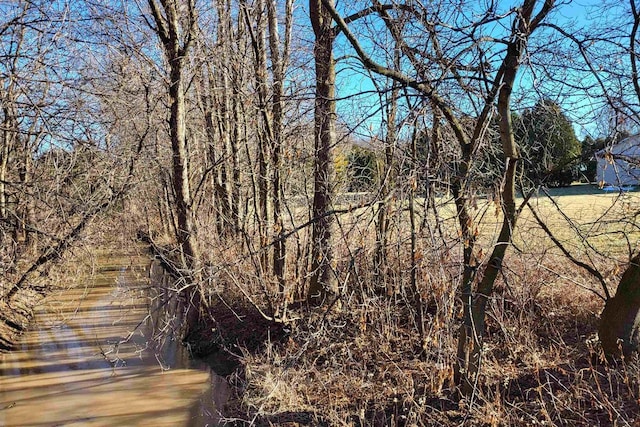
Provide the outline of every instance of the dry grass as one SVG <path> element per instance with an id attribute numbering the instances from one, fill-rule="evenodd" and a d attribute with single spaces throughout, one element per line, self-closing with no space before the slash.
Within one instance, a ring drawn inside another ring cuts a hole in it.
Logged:
<path id="1" fill-rule="evenodd" d="M 440 301 L 433 298 L 429 301 L 426 336 L 423 344 L 414 322 L 415 314 L 410 307 L 381 297 L 367 302 L 345 304 L 340 311 L 322 315 L 315 313 L 291 325 L 292 333 L 282 344 L 270 343 L 261 353 L 244 355 L 243 363 L 246 368 L 242 381 L 241 411 L 253 414 L 274 414 L 308 412 L 319 413 L 333 425 L 610 425 L 633 425 L 637 420 L 639 389 L 638 364 L 632 363 L 619 369 L 601 364 L 595 339 L 597 316 L 602 304 L 590 294 L 532 268 L 527 281 L 536 276 L 526 287 L 516 279 L 493 300 L 489 312 L 488 333 L 482 373 L 474 399 L 457 401 L 452 382 L 453 355 L 455 351 L 454 337 L 458 321 L 455 316 L 448 318 L 438 310 Z"/>
<path id="2" fill-rule="evenodd" d="M 636 361 L 624 361 L 617 367 L 602 362 L 595 331 L 603 302 L 593 291 L 601 292 L 601 286 L 592 276 L 566 259 L 525 210 L 515 234 L 515 247 L 509 254 L 489 307 L 483 366 L 475 394 L 460 401 L 452 382 L 457 330 L 460 323 L 460 305 L 457 299 L 460 276 L 460 247 L 453 216 L 446 217 L 449 208 L 444 201 L 440 209 L 442 235 L 427 218 L 418 241 L 417 279 L 422 303 L 423 330 L 421 334 L 419 309 L 410 286 L 410 255 L 406 209 L 399 207 L 391 214 L 392 224 L 384 278 L 374 275 L 372 264 L 375 244 L 371 211 L 361 210 L 342 216 L 338 222 L 337 267 L 341 283 L 341 301 L 325 312 L 294 305 L 283 307 L 302 291 L 305 283 L 303 255 L 307 237 L 302 232 L 298 244 L 288 243 L 287 295 L 278 294 L 254 256 L 246 256 L 233 242 L 208 246 L 212 259 L 224 267 L 211 272 L 210 289 L 231 299 L 250 301 L 266 314 L 284 317 L 285 337 L 278 340 L 267 335 L 266 344 L 241 353 L 244 370 L 234 377 L 239 396 L 226 408 L 231 418 L 259 424 L 354 425 L 638 425 L 640 366 Z M 638 195 L 565 195 L 556 199 L 566 219 L 546 197 L 531 202 L 572 255 L 600 269 L 613 289 L 624 262 L 639 240 L 632 208 Z M 490 250 L 499 216 L 490 202 L 478 203 L 478 215 L 483 217 L 480 244 Z"/>

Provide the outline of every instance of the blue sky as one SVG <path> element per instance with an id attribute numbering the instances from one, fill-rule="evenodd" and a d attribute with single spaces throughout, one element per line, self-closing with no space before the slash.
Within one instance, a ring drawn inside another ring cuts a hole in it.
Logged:
<path id="1" fill-rule="evenodd" d="M 563 105 L 568 116 L 573 120 L 577 135 L 581 138 L 588 134 L 595 136 L 604 132 L 598 117 L 601 105 L 599 99 L 571 87 L 572 84 L 585 85 L 594 77 L 580 76 L 559 66 L 554 72 L 566 74 L 555 82 L 546 79 L 541 68 L 534 72 L 526 67 L 522 67 L 513 99 L 513 106 L 515 110 L 531 106 L 543 96 L 551 98 Z M 357 133 L 362 135 L 378 133 L 381 115 L 375 113 L 379 108 L 378 99 L 369 93 L 376 90 L 370 79 L 353 58 L 340 60 L 337 65 L 338 74 L 337 79 L 338 111 L 341 118 L 351 127 L 356 127 L 358 117 L 374 115 L 364 119 L 364 125 L 357 128 Z M 602 16 L 598 13 L 601 0 L 578 0 L 567 2 L 558 2 L 558 7 L 546 20 L 565 29 L 576 28 L 592 25 L 596 21 L 614 17 Z M 342 36 L 336 42 L 336 58 L 355 54 Z M 532 45 L 544 45 L 546 37 L 554 32 L 549 29 L 541 29 L 532 39 Z M 390 42 L 383 28 L 373 26 L 369 30 L 380 29 L 375 41 Z M 366 35 L 360 38 L 363 45 L 368 51 L 373 52 L 374 40 L 367 39 Z M 500 9 L 506 11 L 514 2 L 499 2 Z M 501 25 L 495 26 L 495 30 L 501 32 L 510 22 L 505 22 Z M 350 13 L 356 10 L 354 6 L 345 13 Z M 342 2 L 346 9 L 347 3 Z M 360 29 L 354 27 L 354 32 Z"/>

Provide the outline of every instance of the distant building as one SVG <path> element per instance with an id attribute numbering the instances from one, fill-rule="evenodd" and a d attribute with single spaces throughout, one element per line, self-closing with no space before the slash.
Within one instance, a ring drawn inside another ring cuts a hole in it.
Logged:
<path id="1" fill-rule="evenodd" d="M 635 135 L 624 139 L 615 145 L 606 148 L 595 153 L 597 164 L 597 180 L 600 185 L 604 187 L 627 187 L 640 185 L 640 135 Z"/>

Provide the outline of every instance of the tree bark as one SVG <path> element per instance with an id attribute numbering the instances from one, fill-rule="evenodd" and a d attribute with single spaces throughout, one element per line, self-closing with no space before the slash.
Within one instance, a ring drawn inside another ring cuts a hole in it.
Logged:
<path id="1" fill-rule="evenodd" d="M 24 136 L 19 148 L 20 157 L 18 169 L 18 173 L 20 184 L 22 189 L 21 193 L 20 208 L 17 212 L 20 232 L 21 236 L 24 241 L 24 248 L 27 253 L 33 252 L 37 245 L 37 236 L 34 231 L 36 224 L 34 205 L 34 197 L 30 193 L 32 184 L 31 180 L 33 160 L 29 142 L 29 136 Z"/>
<path id="2" fill-rule="evenodd" d="M 277 7 L 276 0 L 267 0 L 267 7 L 270 51 L 273 77 L 272 100 L 272 139 L 271 143 L 272 181 L 272 204 L 273 226 L 275 232 L 279 237 L 284 230 L 282 206 L 283 189 L 281 180 L 282 158 L 283 97 L 284 89 L 284 73 L 286 65 L 288 52 L 287 50 L 288 42 L 286 38 L 290 32 L 292 8 L 292 1 L 288 0 L 286 6 L 286 25 L 285 48 L 282 55 L 280 49 L 280 37 L 278 28 Z M 276 238 L 273 247 L 272 267 L 281 293 L 285 291 L 285 239 Z"/>
<path id="3" fill-rule="evenodd" d="M 387 106 L 386 123 L 386 135 L 384 145 L 384 163 L 379 174 L 381 184 L 379 192 L 381 200 L 378 207 L 376 226 L 376 246 L 374 258 L 374 277 L 376 277 L 379 285 L 386 283 L 387 288 L 386 291 L 388 297 L 394 292 L 389 283 L 385 282 L 387 277 L 387 264 L 386 260 L 387 256 L 388 230 L 389 224 L 387 198 L 391 191 L 395 178 L 393 171 L 394 167 L 393 159 L 397 135 L 396 122 L 398 99 L 400 89 L 397 86 L 392 89 L 390 102 Z M 414 226 L 413 207 L 413 203 L 414 187 L 410 191 L 410 202 L 411 206 L 410 211 L 412 215 L 412 254 L 415 254 L 415 240 L 413 234 L 415 230 Z M 399 55 L 397 52 L 394 59 L 396 66 L 399 66 Z"/>
<path id="4" fill-rule="evenodd" d="M 500 139 L 506 163 L 506 168 L 502 185 L 502 201 L 503 220 L 501 230 L 488 262 L 484 267 L 475 295 L 471 295 L 472 283 L 466 281 L 463 285 L 463 297 L 465 305 L 464 322 L 459 338 L 457 366 L 455 370 L 458 385 L 460 385 L 464 394 L 472 393 L 480 369 L 485 328 L 486 308 L 489 297 L 492 295 L 495 282 L 501 270 L 506 252 L 512 241 L 512 235 L 517 219 L 515 184 L 519 156 L 514 137 L 511 119 L 511 95 L 523 52 L 527 45 L 529 35 L 547 14 L 551 8 L 553 1 L 546 1 L 541 11 L 532 19 L 536 0 L 525 0 L 516 19 L 515 31 L 508 45 L 499 75 L 502 76 L 499 86 L 497 107 L 499 118 Z M 466 307 L 470 302 L 472 307 Z"/>
<path id="5" fill-rule="evenodd" d="M 257 209 L 255 213 L 258 226 L 261 247 L 266 247 L 268 243 L 269 206 L 269 190 L 268 167 L 269 154 L 273 133 L 271 116 L 268 105 L 267 58 L 266 42 L 267 22 L 264 9 L 264 0 L 258 0 L 255 6 L 256 16 L 250 16 L 246 1 L 242 2 L 246 24 L 251 40 L 251 44 L 254 56 L 254 77 L 256 86 L 257 102 L 256 113 L 261 120 L 256 120 L 257 145 L 256 149 L 257 175 Z M 262 251 L 261 256 L 261 271 L 267 269 L 269 264 L 267 251 Z M 252 28 L 254 20 L 256 28 Z"/>
<path id="6" fill-rule="evenodd" d="M 618 288 L 614 297 L 606 301 L 604 309 L 601 315 L 598 332 L 604 353 L 608 356 L 623 356 L 628 357 L 640 351 L 640 254 L 637 254 L 631 261 L 620 281 Z"/>
<path id="7" fill-rule="evenodd" d="M 200 290 L 201 260 L 197 242 L 189 176 L 189 160 L 186 133 L 186 116 L 185 93 L 183 78 L 184 67 L 188 51 L 195 32 L 195 7 L 192 0 L 188 2 L 187 28 L 181 28 L 177 0 L 162 1 L 162 12 L 155 0 L 148 0 L 153 15 L 157 33 L 164 48 L 164 53 L 169 66 L 169 128 L 172 151 L 173 186 L 175 197 L 177 225 L 176 237 L 181 253 L 186 278 L 191 286 L 186 288 L 183 295 L 188 303 L 185 336 L 189 335 L 199 324 L 200 316 L 201 294 Z M 184 32 L 183 41 L 179 35 Z"/>
<path id="8" fill-rule="evenodd" d="M 13 117 L 9 108 L 6 106 L 3 108 L 4 118 L 2 125 L 2 145 L 0 153 L 0 219 L 4 220 L 8 219 L 8 213 L 7 209 L 8 199 L 6 186 L 8 167 L 8 159 L 14 145 L 15 133 L 14 129 L 15 127 Z"/>
<path id="9" fill-rule="evenodd" d="M 2 133 L 2 147 L 0 147 L 0 219 L 4 220 L 7 219 L 7 193 L 6 188 L 7 172 L 8 160 L 10 151 L 11 139 L 9 132 L 5 129 Z"/>
<path id="10" fill-rule="evenodd" d="M 331 244 L 331 228 L 333 221 L 332 216 L 324 214 L 331 208 L 331 172 L 332 162 L 331 149 L 335 142 L 335 73 L 333 53 L 333 43 L 335 36 L 332 26 L 331 15 L 321 0 L 310 0 L 310 17 L 315 36 L 314 57 L 316 80 L 314 140 L 315 141 L 314 192 L 312 215 L 316 219 L 312 228 L 312 267 L 311 278 L 306 300 L 315 305 L 319 305 L 325 303 L 328 296 L 337 292 L 337 280 L 333 267 L 333 252 Z M 333 6 L 333 0 L 328 1 Z"/>

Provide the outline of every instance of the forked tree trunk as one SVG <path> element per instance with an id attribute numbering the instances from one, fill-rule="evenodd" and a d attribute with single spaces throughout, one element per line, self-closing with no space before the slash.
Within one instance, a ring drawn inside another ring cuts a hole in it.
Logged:
<path id="1" fill-rule="evenodd" d="M 470 139 L 450 102 L 438 94 L 437 88 L 426 74 L 419 82 L 397 70 L 384 67 L 368 56 L 342 17 L 338 14 L 330 0 L 322 0 L 322 5 L 328 9 L 366 67 L 375 72 L 392 78 L 417 90 L 429 98 L 446 119 L 460 146 L 461 157 L 457 165 L 456 175 L 450 187 L 454 197 L 463 246 L 464 268 L 461 290 L 464 323 L 460 331 L 457 357 L 454 375 L 457 383 L 465 393 L 472 390 L 480 368 L 484 329 L 486 305 L 493 292 L 494 283 L 502 266 L 505 252 L 510 243 L 518 212 L 515 207 L 515 176 L 518 157 L 510 116 L 510 96 L 520 63 L 529 35 L 540 25 L 554 5 L 554 0 L 545 0 L 541 6 L 537 0 L 524 0 L 521 7 L 514 9 L 516 15 L 505 57 L 486 96 L 483 106 Z M 502 145 L 506 163 L 502 194 L 504 220 L 497 244 L 493 248 L 489 263 L 481 265 L 475 246 L 477 227 L 471 213 L 471 199 L 467 182 L 471 177 L 475 151 L 487 125 L 494 107 L 498 95 L 498 111 L 501 117 L 500 130 Z M 377 9 L 393 37 L 406 46 L 405 41 L 385 9 L 380 4 Z M 415 71 L 420 73 L 424 65 L 408 46 L 404 50 Z M 478 291 L 473 292 L 475 283 Z M 538 11 L 534 17 L 534 10 Z"/>
<path id="2" fill-rule="evenodd" d="M 623 356 L 628 357 L 640 350 L 640 253 L 633 258 L 621 279 L 615 296 L 607 301 L 601 316 L 598 332 L 603 350 L 607 356 Z"/>
<path id="3" fill-rule="evenodd" d="M 502 78 L 499 85 L 497 110 L 499 117 L 500 140 L 506 163 L 506 168 L 503 179 L 501 195 L 503 218 L 501 230 L 488 262 L 483 268 L 475 294 L 472 293 L 472 285 L 476 278 L 472 273 L 463 284 L 464 323 L 461 328 L 458 342 L 457 361 L 454 369 L 456 382 L 461 388 L 463 393 L 467 395 L 472 394 L 481 367 L 487 303 L 493 292 L 495 282 L 501 270 L 506 252 L 512 240 L 512 236 L 518 217 L 515 200 L 515 185 L 519 155 L 513 132 L 513 125 L 511 119 L 511 103 L 510 98 L 519 68 L 522 55 L 526 48 L 529 35 L 544 18 L 552 7 L 553 1 L 547 0 L 539 13 L 533 18 L 536 0 L 525 0 L 513 29 L 518 29 L 508 44 L 506 54 L 501 67 Z M 467 263 L 465 269 L 472 267 L 472 263 Z M 473 253 L 468 260 L 473 260 Z"/>
<path id="4" fill-rule="evenodd" d="M 162 11 L 155 0 L 148 0 L 156 26 L 155 30 L 163 46 L 166 59 L 168 63 L 170 80 L 168 94 L 170 107 L 169 128 L 172 151 L 173 186 L 175 197 L 177 224 L 176 240 L 181 250 L 182 262 L 187 280 L 190 285 L 181 293 L 188 303 L 186 323 L 184 333 L 186 338 L 197 328 L 200 319 L 201 293 L 199 289 L 201 260 L 196 238 L 196 231 L 189 176 L 189 161 L 186 134 L 186 116 L 185 91 L 183 79 L 184 67 L 188 50 L 195 34 L 195 6 L 192 0 L 187 3 L 188 23 L 185 28 L 181 28 L 180 9 L 177 0 L 161 1 Z"/>

